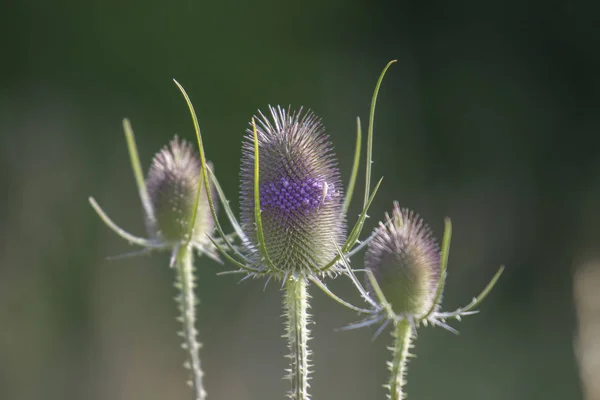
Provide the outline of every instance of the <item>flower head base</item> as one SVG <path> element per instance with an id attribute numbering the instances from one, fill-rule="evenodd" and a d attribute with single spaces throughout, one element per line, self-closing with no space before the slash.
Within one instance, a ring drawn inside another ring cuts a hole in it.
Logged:
<path id="1" fill-rule="evenodd" d="M 345 223 L 343 213 L 344 196 L 336 160 L 329 140 L 319 119 L 312 113 L 291 113 L 280 108 L 270 107 L 271 120 L 261 113 L 256 125 L 259 156 L 259 197 L 265 247 L 274 266 L 287 273 L 315 271 L 330 262 L 337 254 L 336 245 L 341 246 L 345 239 Z M 252 128 L 247 131 L 243 147 L 241 177 L 241 218 L 242 226 L 252 245 L 259 246 L 255 223 L 254 200 L 254 133 Z M 252 252 L 252 261 L 260 269 L 261 261 L 257 252 Z"/>
<path id="2" fill-rule="evenodd" d="M 365 267 L 371 271 L 395 314 L 418 318 L 424 317 L 434 305 L 440 274 L 440 249 L 428 226 L 414 213 L 406 209 L 401 209 L 395 201 L 392 216 L 386 215 L 386 223 L 381 223 L 375 232 L 374 237 L 369 244 L 365 257 Z"/>
<path id="3" fill-rule="evenodd" d="M 207 241 L 207 233 L 213 232 L 214 224 L 209 207 L 205 188 L 202 186 L 196 210 L 195 221 L 193 218 L 196 201 L 201 174 L 201 164 L 198 156 L 190 144 L 175 137 L 168 146 L 163 147 L 154 157 L 146 179 L 146 184 L 150 201 L 155 214 L 153 220 L 149 219 L 148 224 L 150 233 L 163 241 L 176 243 L 185 241 L 191 231 L 193 242 L 202 243 Z M 191 230 L 190 223 L 194 220 L 194 226 Z"/>

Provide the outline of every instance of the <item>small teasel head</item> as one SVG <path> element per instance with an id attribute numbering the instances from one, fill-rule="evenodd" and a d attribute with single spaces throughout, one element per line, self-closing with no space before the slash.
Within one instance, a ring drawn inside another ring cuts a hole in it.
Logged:
<path id="1" fill-rule="evenodd" d="M 385 223 L 381 222 L 377 228 L 365 254 L 365 267 L 372 272 L 385 297 L 395 314 L 418 319 L 424 317 L 434 305 L 441 270 L 440 265 L 441 258 L 440 249 L 430 229 L 418 215 L 407 209 L 400 209 L 398 203 L 394 201 L 394 208 L 391 216 L 386 213 Z M 372 288 L 367 278 L 367 286 Z"/>
<path id="2" fill-rule="evenodd" d="M 198 186 L 201 182 L 201 163 L 197 154 L 191 144 L 175 136 L 168 145 L 162 148 L 154 157 L 146 179 L 146 184 L 150 201 L 155 214 L 154 220 L 148 220 L 148 227 L 151 235 L 167 243 L 178 243 L 188 240 L 198 191 Z M 207 242 L 207 234 L 213 230 L 214 224 L 208 204 L 207 194 L 203 184 L 197 206 L 195 220 L 191 240 L 197 244 Z"/>
<path id="3" fill-rule="evenodd" d="M 298 272 L 303 273 L 315 272 L 333 260 L 337 253 L 336 245 L 342 246 L 346 236 L 345 218 L 343 214 L 344 195 L 336 159 L 322 123 L 312 112 L 290 112 L 278 107 L 269 107 L 270 118 L 261 113 L 256 122 L 259 162 L 259 196 L 264 242 L 268 255 L 274 267 L 286 274 Z M 255 221 L 254 198 L 254 129 L 251 123 L 244 141 L 242 152 L 241 185 L 241 223 L 252 246 L 259 246 Z M 257 267 L 262 267 L 258 252 L 252 252 Z"/>

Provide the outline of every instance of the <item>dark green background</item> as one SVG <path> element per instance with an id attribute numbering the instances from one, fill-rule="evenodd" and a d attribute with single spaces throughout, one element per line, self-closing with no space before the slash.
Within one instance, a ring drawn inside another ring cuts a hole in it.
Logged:
<path id="1" fill-rule="evenodd" d="M 176 331 L 173 277 L 166 254 L 109 262 L 104 257 L 132 250 L 104 226 L 86 202 L 91 194 L 120 225 L 140 235 L 144 232 L 142 214 L 121 128 L 122 117 L 131 118 L 144 167 L 174 133 L 194 139 L 186 106 L 171 79 L 175 77 L 187 88 L 198 112 L 208 154 L 236 210 L 241 138 L 255 110 L 274 104 L 310 107 L 321 116 L 335 145 L 345 182 L 349 175 L 357 114 L 366 122 L 373 85 L 386 62 L 397 58 L 382 86 L 376 120 L 374 177 L 385 176 L 366 228 L 371 229 L 396 200 L 420 213 L 441 236 L 444 215 L 452 217 L 455 228 L 444 307 L 452 309 L 471 300 L 502 263 L 508 268 L 480 313 L 458 325 L 460 337 L 436 328 L 420 330 L 407 388 L 411 399 L 582 399 L 584 393 L 574 349 L 578 323 L 573 288 L 573 274 L 582 265 L 598 265 L 600 182 L 600 23 L 597 1 L 499 1 L 407 2 L 350 0 L 289 2 L 283 1 L 30 1 L 4 0 L 0 4 L 0 304 L 0 400 L 191 399 Z M 238 285 L 235 277 L 214 275 L 225 268 L 202 258 L 199 266 L 199 327 L 209 400 L 282 399 L 288 385 L 282 378 L 286 366 L 279 287 L 252 280 Z M 371 342 L 372 330 L 333 332 L 357 318 L 313 289 L 315 374 L 311 384 L 314 399 L 383 400 L 388 333 Z M 347 282 L 341 280 L 330 283 L 342 297 L 361 302 Z M 349 214 L 352 222 L 359 210 L 357 201 Z"/>

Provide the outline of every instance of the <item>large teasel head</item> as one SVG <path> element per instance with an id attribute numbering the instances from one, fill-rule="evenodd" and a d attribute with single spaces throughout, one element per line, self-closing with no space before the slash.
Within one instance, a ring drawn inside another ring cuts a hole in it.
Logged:
<path id="1" fill-rule="evenodd" d="M 191 144 L 175 136 L 168 146 L 163 147 L 154 157 L 146 179 L 146 184 L 149 198 L 154 214 L 153 218 L 147 218 L 147 223 L 150 234 L 165 242 L 177 243 L 186 241 L 191 232 L 191 241 L 197 243 L 208 243 L 207 234 L 211 233 L 214 227 L 214 223 L 208 203 L 206 191 L 203 183 L 197 200 L 198 186 L 201 182 L 201 163 L 197 153 Z M 194 221 L 193 230 L 190 224 Z"/>
<path id="2" fill-rule="evenodd" d="M 260 115 L 247 131 L 242 149 L 241 188 L 241 220 L 243 229 L 250 242 L 250 257 L 259 269 L 265 264 L 257 248 L 265 249 L 272 266 L 283 273 L 312 273 L 323 267 L 334 259 L 337 253 L 337 247 L 344 243 L 346 231 L 343 209 L 344 197 L 337 161 L 321 121 L 311 112 L 290 112 L 278 107 L 269 107 L 270 116 Z M 262 235 L 259 235 L 255 218 L 255 143 L 258 147 L 259 163 L 259 175 L 258 186 Z M 254 126 L 256 126 L 256 144 L 254 138 Z"/>
<path id="3" fill-rule="evenodd" d="M 365 256 L 365 267 L 372 272 L 384 296 L 395 314 L 418 319 L 427 315 L 435 305 L 437 288 L 440 282 L 441 266 L 440 268 L 441 256 L 440 249 L 430 229 L 418 215 L 406 209 L 401 209 L 396 201 L 391 216 L 386 213 L 385 222 L 381 222 L 375 230 L 373 239 L 369 243 Z M 367 286 L 372 287 L 368 279 Z"/>

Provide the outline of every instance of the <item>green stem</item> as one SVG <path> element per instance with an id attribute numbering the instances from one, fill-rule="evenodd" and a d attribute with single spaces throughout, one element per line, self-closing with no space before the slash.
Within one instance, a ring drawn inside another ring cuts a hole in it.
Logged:
<path id="1" fill-rule="evenodd" d="M 396 322 L 392 334 L 394 341 L 394 346 L 389 349 L 392 350 L 393 358 L 388 364 L 390 372 L 390 379 L 388 385 L 389 392 L 388 399 L 393 400 L 401 400 L 405 399 L 402 389 L 406 382 L 405 377 L 407 370 L 407 364 L 412 338 L 412 328 L 410 323 L 407 319 L 403 319 Z"/>
<path id="2" fill-rule="evenodd" d="M 307 280 L 303 277 L 290 276 L 285 284 L 284 306 L 287 318 L 286 325 L 286 336 L 288 340 L 290 364 L 288 378 L 291 384 L 291 388 L 288 394 L 289 398 L 295 400 L 309 400 L 308 390 L 309 370 L 309 361 L 310 351 L 307 345 L 309 338 L 308 321 L 309 323 L 308 307 Z"/>
<path id="3" fill-rule="evenodd" d="M 201 345 L 197 339 L 197 331 L 195 327 L 196 317 L 195 307 L 197 303 L 194 291 L 195 286 L 195 282 L 193 260 L 193 249 L 189 246 L 182 245 L 177 251 L 176 262 L 177 282 L 176 286 L 180 289 L 181 293 L 176 297 L 181 314 L 181 321 L 183 325 L 182 337 L 184 338 L 184 343 L 183 347 L 187 352 L 188 359 L 185 365 L 191 371 L 191 380 L 187 382 L 193 389 L 195 393 L 195 400 L 206 400 L 206 394 L 203 384 L 203 374 L 199 354 L 199 350 Z"/>

